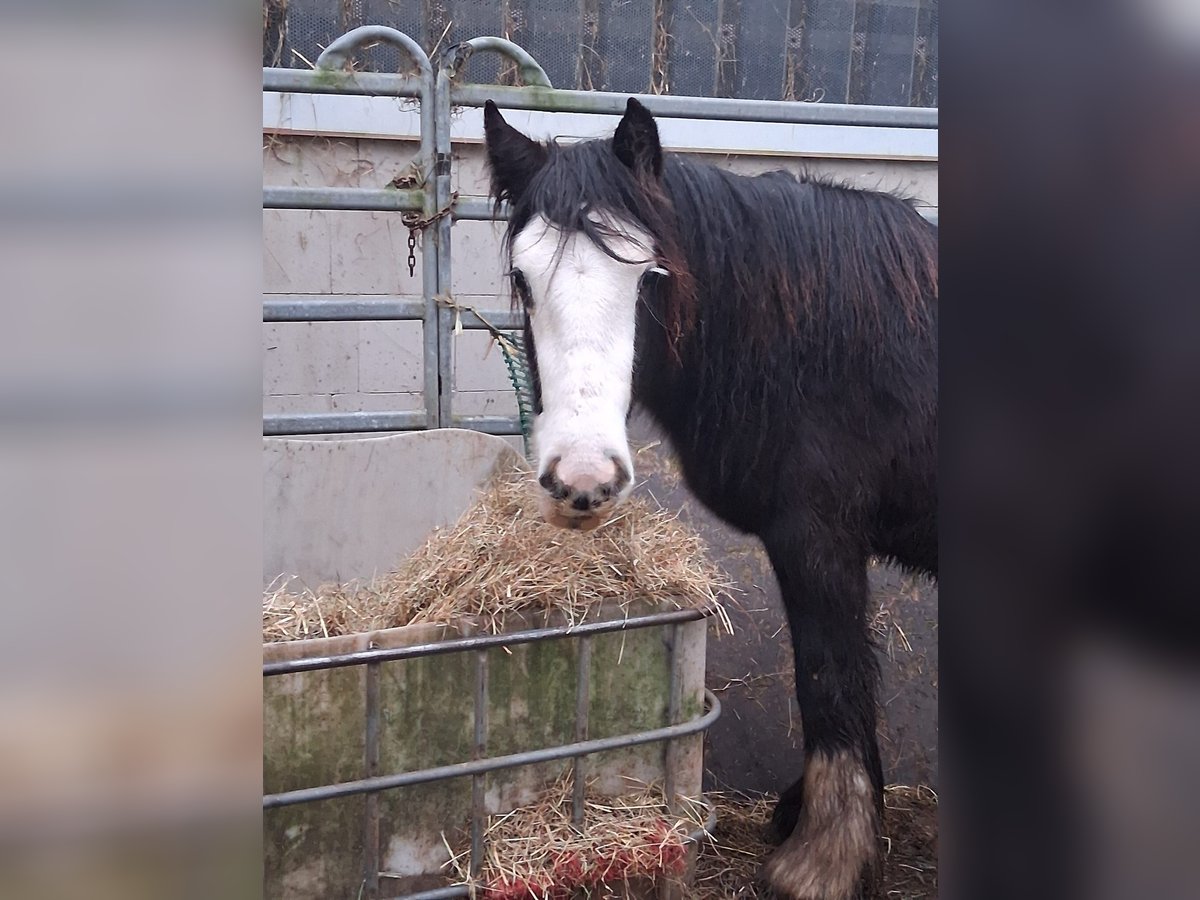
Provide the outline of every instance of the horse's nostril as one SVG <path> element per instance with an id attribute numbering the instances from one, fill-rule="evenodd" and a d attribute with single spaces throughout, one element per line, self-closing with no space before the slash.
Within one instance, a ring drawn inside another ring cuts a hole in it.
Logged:
<path id="1" fill-rule="evenodd" d="M 552 494 L 556 494 L 561 489 L 561 485 L 556 474 L 558 465 L 562 458 L 556 455 L 549 463 L 544 473 L 539 477 L 538 482 L 541 487 Z"/>

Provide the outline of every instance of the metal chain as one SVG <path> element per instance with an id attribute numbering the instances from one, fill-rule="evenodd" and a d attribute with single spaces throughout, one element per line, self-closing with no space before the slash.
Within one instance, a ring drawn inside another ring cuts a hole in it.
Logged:
<path id="1" fill-rule="evenodd" d="M 403 214 L 401 218 L 402 223 L 409 229 L 407 262 L 410 278 L 415 274 L 416 260 L 415 253 L 417 232 L 421 231 L 453 212 L 453 206 L 458 197 L 458 192 L 453 192 L 446 207 L 441 209 L 427 217 L 421 217 L 417 212 L 408 212 Z"/>
<path id="2" fill-rule="evenodd" d="M 416 230 L 410 226 L 407 243 L 408 249 L 408 255 L 407 260 L 408 264 L 409 276 L 413 277 L 415 272 L 416 260 L 415 256 L 416 238 Z"/>

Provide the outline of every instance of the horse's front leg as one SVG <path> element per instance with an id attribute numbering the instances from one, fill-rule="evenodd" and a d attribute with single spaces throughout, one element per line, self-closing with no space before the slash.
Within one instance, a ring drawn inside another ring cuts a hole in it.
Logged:
<path id="1" fill-rule="evenodd" d="M 765 866 L 765 876 L 776 893 L 792 900 L 845 900 L 853 896 L 874 870 L 882 805 L 882 775 L 875 733 L 877 664 L 868 634 L 866 616 L 868 593 L 865 552 L 831 530 L 810 524 L 764 538 L 779 581 L 795 655 L 795 677 L 805 745 L 804 772 L 799 782 L 783 794 L 774 822 L 784 841 Z"/>

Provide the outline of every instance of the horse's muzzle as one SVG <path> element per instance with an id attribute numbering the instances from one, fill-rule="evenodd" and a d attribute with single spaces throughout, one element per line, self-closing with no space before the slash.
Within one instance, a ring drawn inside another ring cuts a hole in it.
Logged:
<path id="1" fill-rule="evenodd" d="M 621 502 L 631 483 L 632 475 L 616 455 L 609 455 L 605 460 L 574 463 L 555 456 L 537 481 L 543 490 L 540 497 L 540 511 L 545 521 L 560 527 L 589 531 L 603 523 Z"/>

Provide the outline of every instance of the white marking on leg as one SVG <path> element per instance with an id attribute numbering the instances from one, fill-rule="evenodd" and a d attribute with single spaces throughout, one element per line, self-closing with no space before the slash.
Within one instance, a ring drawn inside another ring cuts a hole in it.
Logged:
<path id="1" fill-rule="evenodd" d="M 864 874 L 874 862 L 877 846 L 878 819 L 874 794 L 864 766 L 855 753 L 844 751 L 830 755 L 817 752 L 807 758 L 804 773 L 804 803 L 800 820 L 793 833 L 768 861 L 765 872 L 772 888 L 782 897 L 792 900 L 849 900 Z"/>

